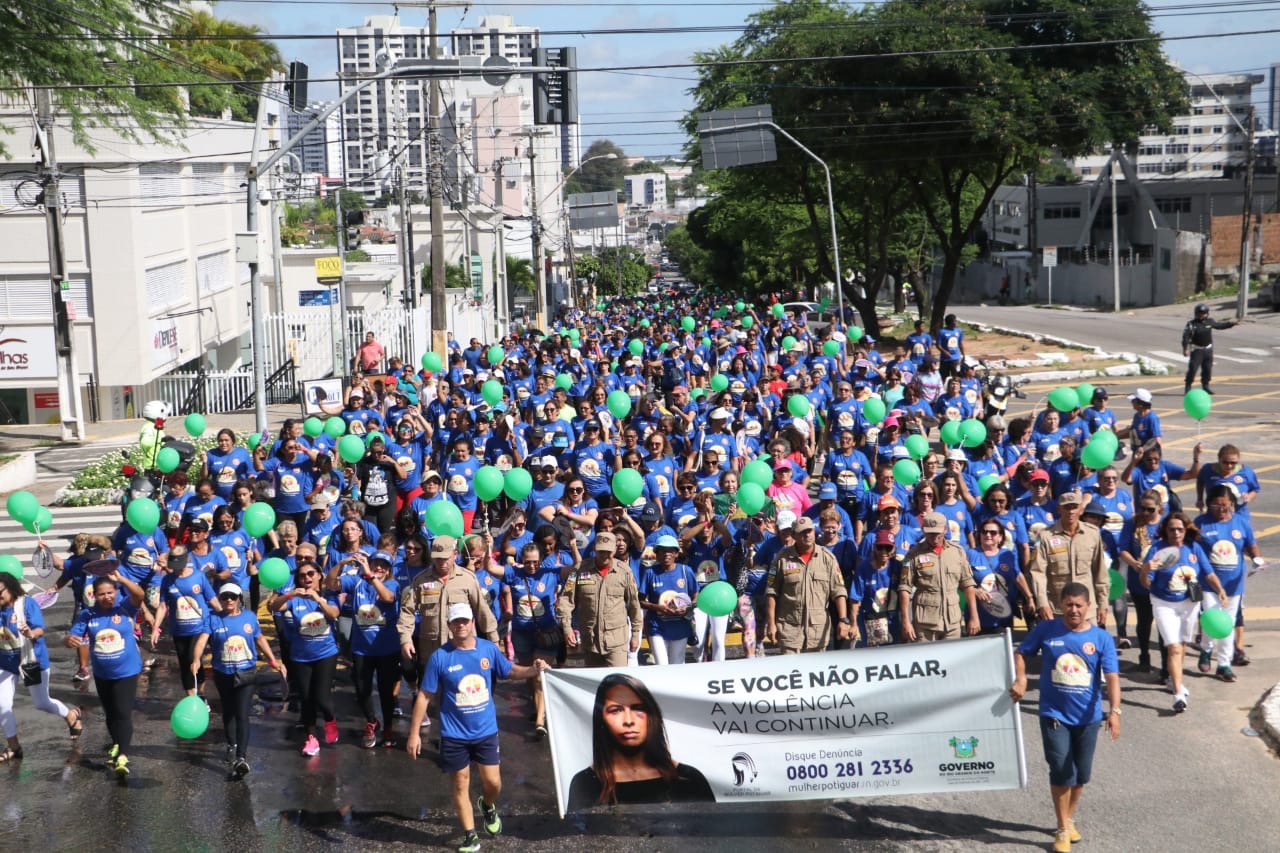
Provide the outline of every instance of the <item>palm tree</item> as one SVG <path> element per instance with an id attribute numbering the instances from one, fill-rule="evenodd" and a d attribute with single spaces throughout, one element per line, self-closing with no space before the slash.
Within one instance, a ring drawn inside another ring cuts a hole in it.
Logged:
<path id="1" fill-rule="evenodd" d="M 506 260 L 506 280 L 511 291 L 528 294 L 534 294 L 536 283 L 531 261 L 507 255 Z"/>
<path id="2" fill-rule="evenodd" d="M 218 18 L 206 11 L 198 11 L 175 18 L 170 28 L 173 37 L 167 44 L 169 52 L 177 56 L 181 62 L 205 72 L 208 77 L 218 80 L 263 80 L 284 66 L 282 57 L 275 45 L 265 40 L 263 33 L 258 27 Z M 258 94 L 255 86 L 197 86 L 190 87 L 190 111 L 192 115 L 217 117 L 230 108 L 232 119 L 251 122 L 256 119 Z"/>

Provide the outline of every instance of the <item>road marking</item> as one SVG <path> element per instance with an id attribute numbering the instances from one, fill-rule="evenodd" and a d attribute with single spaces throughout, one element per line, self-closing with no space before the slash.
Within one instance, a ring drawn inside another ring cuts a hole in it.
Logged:
<path id="1" fill-rule="evenodd" d="M 1154 350 L 1149 353 L 1163 359 L 1171 360 L 1174 362 L 1180 362 L 1186 357 L 1174 352 L 1168 351 Z"/>
<path id="2" fill-rule="evenodd" d="M 1271 353 L 1267 350 L 1258 348 L 1242 347 L 1231 347 L 1232 351 L 1244 353 L 1248 355 L 1252 355 L 1266 357 L 1270 357 Z"/>
<path id="3" fill-rule="evenodd" d="M 1280 525 L 1274 525 L 1261 531 L 1255 532 L 1255 541 L 1259 541 L 1280 532 Z"/>
<path id="4" fill-rule="evenodd" d="M 1239 358 L 1225 355 L 1221 353 L 1216 353 L 1216 359 L 1245 364 L 1250 363 L 1260 363 L 1262 359 L 1244 358 Z"/>
<path id="5" fill-rule="evenodd" d="M 1271 606 L 1273 607 L 1248 607 L 1244 608 L 1245 617 L 1248 625 L 1258 621 L 1268 621 L 1276 619 L 1280 619 L 1280 607 Z"/>

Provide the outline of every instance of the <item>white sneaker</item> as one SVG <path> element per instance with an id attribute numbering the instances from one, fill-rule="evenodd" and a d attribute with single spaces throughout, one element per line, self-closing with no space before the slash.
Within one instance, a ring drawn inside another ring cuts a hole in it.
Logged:
<path id="1" fill-rule="evenodd" d="M 1176 695 L 1173 705 L 1173 710 L 1177 713 L 1181 713 L 1187 709 L 1189 702 L 1189 692 L 1185 686 Z"/>

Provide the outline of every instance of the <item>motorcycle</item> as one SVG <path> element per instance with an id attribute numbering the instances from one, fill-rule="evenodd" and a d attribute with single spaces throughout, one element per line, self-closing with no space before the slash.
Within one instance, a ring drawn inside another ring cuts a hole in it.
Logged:
<path id="1" fill-rule="evenodd" d="M 145 448 L 149 448 L 149 464 L 140 470 L 128 462 L 129 451 L 121 451 L 127 462 L 121 466 L 121 473 L 131 479 L 121 499 L 122 518 L 127 518 L 127 509 L 130 502 L 139 499 L 148 499 L 162 502 L 165 474 L 155 467 L 155 462 L 160 450 L 169 447 L 178 452 L 179 464 L 174 470 L 186 470 L 194 459 L 196 450 L 193 444 L 164 434 L 165 419 L 171 416 L 171 408 L 168 403 L 161 401 L 150 401 L 143 407 L 143 416 L 147 421 L 140 434 L 140 444 Z"/>
<path id="2" fill-rule="evenodd" d="M 982 386 L 985 405 L 984 409 L 989 414 L 1004 414 L 1011 398 L 1026 399 L 1026 395 L 1020 388 L 1029 381 L 1025 378 L 1012 378 L 1007 374 L 995 371 L 984 361 L 978 361 L 980 372 L 979 376 Z"/>

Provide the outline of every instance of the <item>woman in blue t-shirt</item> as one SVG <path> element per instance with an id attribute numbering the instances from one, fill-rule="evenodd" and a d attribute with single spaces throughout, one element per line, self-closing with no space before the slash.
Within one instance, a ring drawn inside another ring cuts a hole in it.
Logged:
<path id="1" fill-rule="evenodd" d="M 290 633 L 289 662 L 295 673 L 295 679 L 301 693 L 301 722 L 306 734 L 302 753 L 310 757 L 319 753 L 319 744 L 314 731 L 319 713 L 324 715 L 324 741 L 330 745 L 338 740 L 338 730 L 331 697 L 332 684 L 338 656 L 335 626 L 339 613 L 336 594 L 323 592 L 321 571 L 315 561 L 308 557 L 298 557 L 293 589 L 285 593 L 273 592 L 267 603 L 268 609 L 275 613 L 286 613 L 292 618 L 286 622 Z"/>
<path id="2" fill-rule="evenodd" d="M 366 720 L 361 746 L 372 750 L 378 743 L 378 719 L 372 699 L 374 678 L 376 674 L 382 714 L 382 746 L 394 746 L 394 712 L 396 708 L 396 692 L 400 677 L 400 645 L 397 630 L 399 584 L 392 576 L 392 556 L 384 551 L 367 556 L 358 552 L 347 559 L 358 571 L 338 577 L 336 564 L 328 574 L 327 585 L 330 592 L 341 592 L 352 607 L 354 623 L 351 636 L 352 672 L 358 702 Z"/>
<path id="3" fill-rule="evenodd" d="M 45 629 L 40 607 L 30 596 L 25 595 L 20 581 L 12 575 L 0 571 L 0 724 L 8 743 L 0 755 L 0 764 L 22 759 L 23 752 L 18 736 L 17 720 L 13 710 L 17 684 L 20 679 L 26 683 L 34 706 L 37 710 L 56 715 L 65 720 L 74 742 L 81 732 L 80 708 L 70 708 L 49 696 L 50 663 L 45 638 Z M 39 681 L 33 683 L 26 682 L 21 672 L 24 649 L 38 666 Z"/>
<path id="4" fill-rule="evenodd" d="M 555 600 L 561 574 L 554 568 L 545 566 L 538 546 L 530 542 L 521 550 L 519 566 L 508 566 L 505 571 L 504 581 L 509 591 L 511 606 L 510 637 L 514 661 L 523 666 L 534 666 L 537 658 L 544 659 L 550 666 L 555 663 L 563 640 L 555 615 Z M 534 711 L 535 734 L 539 737 L 547 735 L 545 716 L 545 700 L 541 679 L 531 682 Z"/>
<path id="5" fill-rule="evenodd" d="M 242 447 L 237 447 L 235 434 L 231 429 L 223 428 L 217 434 L 217 445 L 206 452 L 200 477 L 211 479 L 215 485 L 217 495 L 226 501 L 230 501 L 234 487 L 239 480 L 248 476 L 252 469 L 252 458 L 248 450 Z"/>
<path id="6" fill-rule="evenodd" d="M 982 634 L 998 634 L 1011 626 L 1020 601 L 1027 602 L 1034 600 L 1022 572 L 1022 565 L 1013 535 L 996 516 L 988 516 L 978 524 L 978 547 L 966 550 L 976 585 L 974 593 L 977 597 L 981 629 Z"/>
<path id="7" fill-rule="evenodd" d="M 681 548 L 675 536 L 661 535 L 654 544 L 656 565 L 646 570 L 640 589 L 641 605 L 647 611 L 646 632 L 655 662 L 660 665 L 684 663 L 687 643 L 693 636 L 692 624 L 689 618 L 698 590 L 696 574 L 689 566 L 678 562 Z"/>
<path id="8" fill-rule="evenodd" d="M 190 665 L 193 677 L 199 667 L 206 646 L 211 650 L 213 679 L 220 698 L 225 739 L 230 760 L 229 773 L 242 778 L 250 769 L 247 759 L 247 749 L 250 739 L 250 723 L 258 650 L 265 656 L 270 667 L 279 671 L 282 678 L 287 678 L 286 667 L 276 657 L 263 634 L 255 614 L 242 608 L 243 589 L 235 583 L 225 583 L 218 590 L 217 597 L 222 609 L 219 613 L 210 614 L 203 631 L 196 639 L 193 649 L 193 659 Z"/>
<path id="9" fill-rule="evenodd" d="M 98 577 L 93 582 L 94 606 L 81 612 L 66 638 L 65 644 L 73 650 L 88 644 L 95 685 L 112 743 L 108 751 L 108 765 L 118 777 L 126 777 L 130 771 L 127 755 L 133 736 L 132 714 L 139 676 L 143 668 L 141 655 L 134 635 L 133 621 L 145 598 L 144 589 L 113 567 L 107 575 Z M 127 594 L 127 600 L 117 602 L 121 586 Z M 97 564 L 92 562 L 87 568 L 91 573 Z"/>

